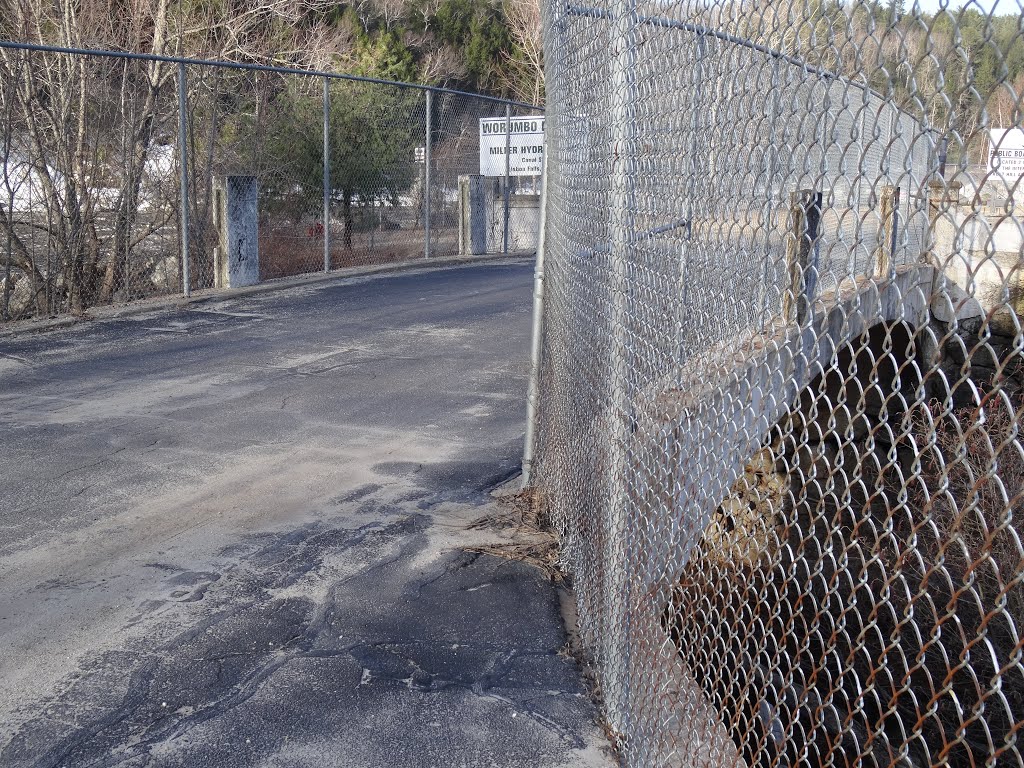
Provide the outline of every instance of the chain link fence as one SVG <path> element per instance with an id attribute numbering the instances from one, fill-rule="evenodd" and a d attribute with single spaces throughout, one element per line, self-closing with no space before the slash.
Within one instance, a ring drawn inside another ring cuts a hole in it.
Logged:
<path id="1" fill-rule="evenodd" d="M 963 12 L 873 3 L 617 1 L 545 3 L 548 168 L 537 433 L 531 479 L 561 536 L 563 557 L 577 594 L 583 641 L 593 658 L 612 731 L 628 766 L 1020 766 L 1024 705 L 1024 550 L 1024 447 L 1019 433 L 1024 375 L 1021 323 L 1024 203 L 1017 188 L 1024 173 L 1022 10 L 1014 3 L 970 3 Z"/>
<path id="2" fill-rule="evenodd" d="M 460 175 L 480 174 L 479 118 L 542 114 L 536 107 L 455 91 L 323 73 L 106 52 L 75 51 L 4 43 L 0 52 L 0 320 L 81 311 L 91 306 L 221 287 L 224 275 L 217 197 L 228 176 L 254 176 L 258 189 L 259 280 L 346 267 L 460 254 Z M 530 252 L 530 244 L 490 240 L 489 253 Z M 527 181 L 508 175 L 495 181 L 505 190 Z M 514 214 L 500 205 L 494 208 L 503 225 Z"/>

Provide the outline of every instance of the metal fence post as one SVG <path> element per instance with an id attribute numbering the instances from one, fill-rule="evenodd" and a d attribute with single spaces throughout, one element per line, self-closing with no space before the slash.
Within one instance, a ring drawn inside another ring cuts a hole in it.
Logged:
<path id="1" fill-rule="evenodd" d="M 527 489 L 531 485 L 535 460 L 538 425 L 540 414 L 540 378 L 543 358 L 544 310 L 544 267 L 547 197 L 547 142 L 545 141 L 542 167 L 538 238 L 534 282 L 534 302 L 532 322 L 531 369 L 527 395 L 527 421 L 522 464 L 522 487 Z"/>
<path id="2" fill-rule="evenodd" d="M 322 163 L 323 185 L 323 246 L 324 272 L 328 272 L 330 268 L 330 208 L 331 186 L 329 138 L 330 134 L 329 116 L 330 109 L 329 78 L 325 76 L 323 80 L 323 154 Z"/>
<path id="3" fill-rule="evenodd" d="M 503 204 L 503 255 L 507 256 L 509 251 L 509 227 L 510 205 L 510 160 L 511 138 L 511 105 L 506 103 L 505 118 L 506 144 L 505 159 L 505 170 Z"/>
<path id="4" fill-rule="evenodd" d="M 810 307 L 814 300 L 817 278 L 817 243 L 823 196 L 820 191 L 802 190 L 792 194 L 789 240 L 787 246 L 787 264 L 789 272 L 789 288 L 784 298 L 783 316 L 787 322 L 794 320 L 800 325 L 807 320 Z"/>
<path id="5" fill-rule="evenodd" d="M 182 269 L 182 288 L 184 297 L 189 297 L 191 292 L 190 277 L 189 234 L 189 206 L 187 156 L 186 103 L 186 71 L 184 62 L 179 62 L 177 70 L 178 100 L 178 139 L 180 198 L 180 225 Z"/>
<path id="6" fill-rule="evenodd" d="M 774 200 L 774 182 L 777 171 L 779 150 L 778 146 L 777 127 L 780 116 L 779 92 L 781 87 L 780 78 L 780 65 L 778 57 L 773 59 L 772 78 L 772 108 L 768 144 L 770 156 L 766 189 L 766 199 L 765 214 L 763 225 L 765 232 L 765 258 L 763 280 L 763 309 L 761 321 L 762 327 L 767 327 L 771 313 L 769 306 L 770 296 L 770 280 L 769 269 L 773 262 L 771 247 L 770 227 Z"/>
<path id="7" fill-rule="evenodd" d="M 431 181 L 431 145 L 432 123 L 432 91 L 428 89 L 425 93 L 425 106 L 426 114 L 425 118 L 424 173 L 424 222 L 425 232 L 424 257 L 429 259 L 431 255 L 431 197 L 430 193 Z"/>
<path id="8" fill-rule="evenodd" d="M 614 4 L 611 69 L 611 150 L 615 157 L 611 170 L 609 207 L 611 271 L 608 284 L 608 297 L 611 303 L 607 331 L 612 340 L 612 365 L 606 384 L 607 411 L 601 415 L 609 426 L 606 453 L 607 470 L 605 512 L 608 536 L 601 555 L 606 562 L 604 593 L 618 597 L 611 601 L 605 619 L 610 627 L 619 628 L 605 638 L 601 656 L 606 683 L 604 689 L 609 722 L 616 733 L 629 733 L 632 699 L 630 687 L 632 664 L 631 630 L 633 615 L 628 605 L 631 591 L 642 576 L 633 570 L 641 564 L 632 561 L 634 536 L 639 532 L 631 528 L 629 491 L 631 484 L 628 448 L 631 437 L 633 378 L 627 351 L 629 347 L 630 266 L 635 250 L 635 111 L 637 99 L 636 46 L 637 0 L 617 0 Z"/>
<path id="9" fill-rule="evenodd" d="M 688 175 L 686 184 L 685 243 L 682 249 L 679 276 L 679 294 L 681 298 L 677 315 L 678 330 L 677 351 L 680 360 L 685 359 L 687 355 L 685 332 L 687 319 L 684 314 L 688 305 L 690 274 L 690 262 L 692 247 L 696 189 L 696 182 L 699 158 L 703 159 L 699 151 L 700 124 L 699 119 L 703 103 L 704 87 L 703 64 L 706 53 L 705 37 L 699 32 L 695 39 L 695 51 L 694 74 L 692 91 L 693 99 L 690 112 L 690 133 L 688 165 Z"/>

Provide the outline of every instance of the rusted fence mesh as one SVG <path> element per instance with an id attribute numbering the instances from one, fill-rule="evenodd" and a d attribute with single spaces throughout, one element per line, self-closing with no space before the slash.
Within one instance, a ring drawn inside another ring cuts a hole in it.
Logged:
<path id="1" fill-rule="evenodd" d="M 971 3 L 962 11 L 937 4 L 796 2 L 553 2 L 545 3 L 549 168 L 539 434 L 535 483 L 549 505 L 576 590 L 585 642 L 594 657 L 608 714 L 628 766 L 1020 766 L 1024 701 L 1021 628 L 1024 623 L 1024 449 L 1019 431 L 1024 383 L 1022 308 L 1024 16 L 1016 3 Z"/>

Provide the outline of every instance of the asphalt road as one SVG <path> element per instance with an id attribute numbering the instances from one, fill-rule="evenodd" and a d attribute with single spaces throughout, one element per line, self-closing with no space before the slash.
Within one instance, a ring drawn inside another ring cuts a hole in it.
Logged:
<path id="1" fill-rule="evenodd" d="M 532 269 L 530 264 L 512 262 L 352 279 L 90 323 L 36 336 L 0 341 L 0 766 L 597 766 L 613 764 L 576 665 L 567 655 L 557 593 L 540 572 L 525 564 L 463 550 L 496 534 L 466 527 L 494 506 L 489 489 L 515 472 L 522 452 Z"/>

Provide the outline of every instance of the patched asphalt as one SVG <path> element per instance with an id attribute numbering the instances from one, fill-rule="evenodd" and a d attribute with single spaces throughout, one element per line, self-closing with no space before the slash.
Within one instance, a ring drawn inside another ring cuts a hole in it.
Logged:
<path id="1" fill-rule="evenodd" d="M 491 264 L 335 281 L 95 322 L 40 335 L 0 340 L 0 477 L 0 756 L 2 766 L 603 766 L 615 765 L 578 668 L 569 655 L 558 594 L 543 573 L 526 564 L 466 551 L 498 535 L 468 525 L 495 508 L 490 489 L 516 472 L 524 424 L 532 266 L 526 263 Z"/>

